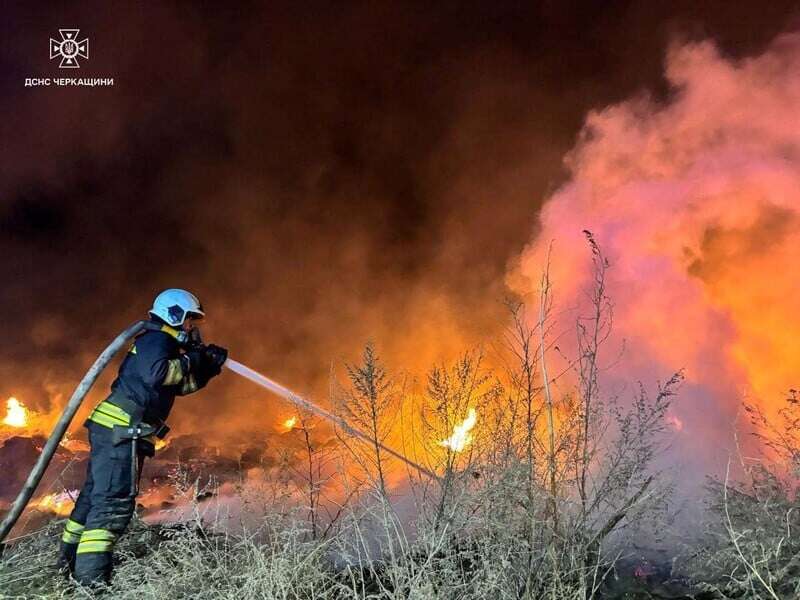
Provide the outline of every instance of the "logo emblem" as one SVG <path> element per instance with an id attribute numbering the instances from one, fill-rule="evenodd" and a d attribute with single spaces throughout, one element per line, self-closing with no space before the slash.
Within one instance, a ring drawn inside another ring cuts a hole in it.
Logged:
<path id="1" fill-rule="evenodd" d="M 62 40 L 56 40 L 50 37 L 50 59 L 61 57 L 59 68 L 79 68 L 78 58 L 88 59 L 88 38 L 78 41 L 79 29 L 58 29 Z"/>

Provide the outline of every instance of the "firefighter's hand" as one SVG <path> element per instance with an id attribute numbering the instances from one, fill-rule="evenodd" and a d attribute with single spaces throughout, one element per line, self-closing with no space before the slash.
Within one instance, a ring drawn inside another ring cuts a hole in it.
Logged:
<path id="1" fill-rule="evenodd" d="M 228 357 L 228 352 L 225 348 L 212 344 L 210 344 L 205 347 L 205 357 L 210 373 L 214 376 L 218 375 L 221 371 L 221 369 Z"/>
<path id="2" fill-rule="evenodd" d="M 187 368 L 183 369 L 185 373 L 190 373 L 195 374 L 203 370 L 204 366 L 207 361 L 204 349 L 202 348 L 198 348 L 185 352 L 183 355 L 184 360 L 188 363 Z"/>

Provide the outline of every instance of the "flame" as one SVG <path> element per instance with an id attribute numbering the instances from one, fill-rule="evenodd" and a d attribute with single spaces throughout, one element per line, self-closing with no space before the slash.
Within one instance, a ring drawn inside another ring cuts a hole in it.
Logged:
<path id="1" fill-rule="evenodd" d="M 90 447 L 88 442 L 82 440 L 76 439 L 72 439 L 67 431 L 59 444 L 62 447 L 72 452 L 90 452 Z"/>
<path id="2" fill-rule="evenodd" d="M 26 426 L 28 421 L 27 414 L 27 410 L 23 404 L 18 401 L 15 397 L 10 397 L 7 401 L 7 414 L 2 423 L 9 426 L 21 428 Z"/>
<path id="3" fill-rule="evenodd" d="M 296 426 L 297 422 L 297 416 L 293 416 L 288 418 L 281 423 L 282 428 L 283 428 L 287 431 L 291 430 Z"/>
<path id="4" fill-rule="evenodd" d="M 169 441 L 164 439 L 157 439 L 154 444 L 156 452 L 157 451 L 167 447 L 169 445 Z"/>
<path id="5" fill-rule="evenodd" d="M 473 437 L 470 432 L 476 424 L 477 416 L 476 412 L 474 408 L 469 408 L 468 414 L 465 420 L 454 427 L 453 433 L 448 439 L 440 441 L 439 445 L 446 447 L 455 452 L 461 452 L 472 442 Z"/>
<path id="6" fill-rule="evenodd" d="M 50 512 L 60 516 L 68 516 L 72 511 L 74 504 L 73 498 L 77 496 L 77 490 L 65 491 L 58 493 L 47 494 L 36 503 L 36 507 L 41 510 Z"/>

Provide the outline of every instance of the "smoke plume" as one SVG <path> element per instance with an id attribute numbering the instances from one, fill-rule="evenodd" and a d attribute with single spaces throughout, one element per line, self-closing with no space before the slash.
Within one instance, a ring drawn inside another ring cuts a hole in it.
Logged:
<path id="1" fill-rule="evenodd" d="M 625 344 L 625 355 L 606 382 L 613 393 L 633 393 L 618 385 L 623 379 L 650 382 L 684 368 L 688 383 L 672 415 L 677 445 L 693 464 L 717 469 L 730 447 L 732 428 L 740 402 L 746 398 L 774 416 L 790 388 L 798 385 L 800 321 L 797 317 L 798 278 L 793 275 L 800 256 L 800 34 L 780 35 L 762 54 L 737 60 L 724 57 L 713 42 L 674 44 L 666 58 L 666 75 L 671 93 L 660 101 L 644 93 L 589 113 L 578 143 L 566 159 L 571 176 L 546 202 L 540 215 L 540 228 L 520 258 L 519 266 L 509 280 L 522 294 L 535 294 L 550 242 L 554 241 L 551 274 L 561 307 L 581 313 L 580 299 L 589 283 L 588 254 L 581 230 L 591 229 L 610 260 L 609 293 L 614 302 L 615 345 Z M 606 356 L 608 364 L 617 358 L 613 351 Z"/>

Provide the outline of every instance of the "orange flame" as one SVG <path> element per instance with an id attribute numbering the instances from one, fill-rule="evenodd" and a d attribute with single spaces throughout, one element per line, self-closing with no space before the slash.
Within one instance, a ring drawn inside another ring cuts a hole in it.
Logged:
<path id="1" fill-rule="evenodd" d="M 65 434 L 59 445 L 64 448 L 72 452 L 88 452 L 90 449 L 88 442 L 82 440 L 76 439 L 72 439 L 69 433 L 65 433 Z"/>
<path id="2" fill-rule="evenodd" d="M 23 404 L 18 401 L 15 397 L 10 397 L 7 401 L 7 413 L 2 422 L 4 424 L 13 427 L 21 428 L 26 426 L 28 421 L 27 414 L 27 410 Z"/>
<path id="3" fill-rule="evenodd" d="M 157 439 L 154 444 L 156 452 L 157 451 L 167 447 L 169 445 L 169 441 L 164 439 Z"/>
<path id="4" fill-rule="evenodd" d="M 72 493 L 65 491 L 64 492 L 48 494 L 43 497 L 36 503 L 36 507 L 41 510 L 50 512 L 60 516 L 68 516 L 72 511 L 74 504 L 73 496 L 76 495 L 76 491 Z"/>
<path id="5" fill-rule="evenodd" d="M 475 426 L 477 419 L 477 415 L 474 408 L 469 408 L 468 414 L 465 420 L 454 427 L 453 434 L 448 438 L 439 442 L 439 445 L 446 447 L 455 452 L 461 452 L 472 442 L 473 438 L 471 431 Z"/>
<path id="6" fill-rule="evenodd" d="M 291 430 L 296 426 L 297 422 L 297 416 L 293 416 L 288 418 L 281 423 L 282 428 L 283 428 L 287 431 Z"/>

